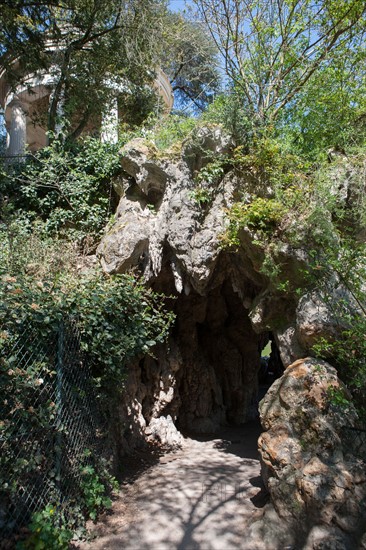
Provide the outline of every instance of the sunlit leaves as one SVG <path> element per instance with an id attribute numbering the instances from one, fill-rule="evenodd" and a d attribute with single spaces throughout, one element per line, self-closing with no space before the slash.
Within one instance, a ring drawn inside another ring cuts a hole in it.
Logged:
<path id="1" fill-rule="evenodd" d="M 314 2 L 310 0 L 295 1 L 281 0 L 277 1 L 269 0 L 258 2 L 247 0 L 195 0 L 199 13 L 208 27 L 224 59 L 226 72 L 239 91 L 249 113 L 264 123 L 275 119 L 285 106 L 289 104 L 306 84 L 338 50 L 346 45 L 350 53 L 365 29 L 365 4 L 360 0 L 341 2 L 334 0 Z"/>

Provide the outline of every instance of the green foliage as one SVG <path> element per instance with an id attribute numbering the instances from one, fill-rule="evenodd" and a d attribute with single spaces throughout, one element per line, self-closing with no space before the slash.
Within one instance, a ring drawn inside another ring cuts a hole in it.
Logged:
<path id="1" fill-rule="evenodd" d="M 43 223 L 31 223 L 26 216 L 16 218 L 5 214 L 6 224 L 0 227 L 0 259 L 2 273 L 9 273 L 36 278 L 39 281 L 46 281 L 52 285 L 59 277 L 62 272 L 68 272 L 70 276 L 75 275 L 78 262 L 82 262 L 83 258 L 80 254 L 78 244 L 45 233 Z"/>
<path id="2" fill-rule="evenodd" d="M 292 152 L 312 161 L 325 158 L 328 148 L 349 152 L 353 147 L 363 145 L 366 137 L 365 114 L 365 59 L 364 36 L 366 25 L 364 1 L 359 0 L 341 3 L 337 0 L 317 2 L 316 9 L 310 1 L 298 3 L 263 1 L 259 10 L 257 4 L 238 0 L 220 1 L 216 2 L 195 0 L 200 16 L 204 21 L 224 60 L 224 69 L 229 79 L 228 88 L 222 96 L 217 97 L 204 116 L 210 121 L 221 123 L 233 136 L 237 144 L 243 145 L 246 149 L 251 146 L 254 140 L 269 134 L 290 145 Z"/>
<path id="3" fill-rule="evenodd" d="M 214 94 L 219 89 L 220 75 L 217 66 L 217 51 L 214 42 L 205 28 L 198 22 L 189 19 L 182 14 L 168 12 L 165 18 L 163 37 L 164 47 L 162 53 L 161 66 L 170 79 L 175 97 L 175 102 L 179 108 L 183 107 L 194 112 L 200 112 L 211 102 Z"/>
<path id="4" fill-rule="evenodd" d="M 284 206 L 279 202 L 272 198 L 266 199 L 267 198 L 255 197 L 250 204 L 240 203 L 235 203 L 230 211 L 230 224 L 228 232 L 228 240 L 234 244 L 238 239 L 238 233 L 241 229 L 246 228 L 263 233 L 270 233 L 274 232 L 281 222 L 286 212 Z"/>
<path id="5" fill-rule="evenodd" d="M 10 239 L 6 228 L 2 231 L 0 281 L 0 393 L 4 397 L 1 408 L 0 429 L 2 445 L 0 473 L 6 472 L 7 477 L 1 480 L 2 490 L 10 497 L 18 493 L 22 482 L 32 477 L 35 473 L 47 471 L 50 466 L 45 451 L 48 439 L 55 431 L 57 407 L 46 392 L 42 392 L 43 385 L 54 384 L 56 375 L 54 358 L 60 326 L 72 320 L 80 332 L 83 358 L 92 368 L 94 386 L 100 403 L 106 412 L 123 387 L 126 361 L 135 355 L 149 353 L 155 344 L 165 339 L 174 316 L 164 310 L 164 298 L 147 289 L 132 275 L 106 277 L 97 268 L 82 276 L 75 264 L 83 259 L 79 256 L 69 256 L 70 246 L 61 241 L 43 238 L 13 226 Z M 32 534 L 24 548 L 66 548 L 69 535 L 84 522 L 85 515 L 94 519 L 100 507 L 108 507 L 110 503 L 108 492 L 115 484 L 97 458 L 93 457 L 93 466 L 82 466 L 82 482 L 83 498 L 76 502 L 70 502 L 53 514 L 48 507 L 34 516 L 31 525 Z M 19 454 L 16 440 L 14 448 L 14 424 L 29 434 L 37 434 L 24 443 L 23 452 Z M 41 358 L 35 362 L 25 360 L 19 367 L 19 358 L 12 352 L 14 342 L 23 341 L 27 356 Z M 49 487 L 54 486 L 56 500 L 59 479 L 53 465 L 49 473 Z M 47 265 L 48 253 L 51 261 Z"/>
<path id="6" fill-rule="evenodd" d="M 339 408 L 344 409 L 348 408 L 350 404 L 350 401 L 347 397 L 345 392 L 342 388 L 334 386 L 329 386 L 327 390 L 327 396 L 331 405 L 332 405 Z"/>
<path id="7" fill-rule="evenodd" d="M 175 145 L 178 145 L 190 135 L 197 125 L 197 120 L 193 118 L 184 116 L 174 115 L 169 115 L 168 117 L 158 120 L 152 129 L 149 135 L 150 138 L 155 144 L 158 149 L 163 151 Z"/>
<path id="8" fill-rule="evenodd" d="M 151 150 L 152 156 L 159 157 L 161 152 L 164 152 L 164 156 L 169 155 L 174 157 L 180 155 L 183 142 L 192 136 L 195 130 L 200 124 L 199 120 L 192 117 L 174 114 L 171 114 L 165 117 L 158 117 L 154 115 L 150 115 L 140 126 L 126 124 L 122 125 L 119 138 L 119 147 L 126 144 L 130 141 L 137 138 L 141 138 L 145 140 L 147 145 Z"/>
<path id="9" fill-rule="evenodd" d="M 110 496 L 113 492 L 118 491 L 119 486 L 117 481 L 110 475 L 103 464 L 98 464 L 98 469 L 90 464 L 81 467 L 81 481 L 80 486 L 81 494 L 77 501 L 65 503 L 62 507 L 58 505 L 50 504 L 43 509 L 33 514 L 28 528 L 31 533 L 26 539 L 18 544 L 19 550 L 40 550 L 57 549 L 62 550 L 68 548 L 71 540 L 76 532 L 84 532 L 83 523 L 88 519 L 96 520 L 100 512 L 111 507 L 112 503 Z M 91 453 L 86 449 L 85 456 Z"/>
<path id="10" fill-rule="evenodd" d="M 224 175 L 227 170 L 228 166 L 231 166 L 230 162 L 226 156 L 220 156 L 208 162 L 197 174 L 195 178 L 195 181 L 200 184 L 205 184 L 209 186 L 217 185 L 222 179 Z"/>
<path id="11" fill-rule="evenodd" d="M 147 289 L 131 275 L 119 275 L 108 278 L 98 272 L 71 281 L 65 275 L 53 282 L 33 280 L 29 277 L 18 277 L 4 276 L 0 281 L 0 295 L 1 299 L 0 318 L 1 335 L 0 346 L 7 348 L 25 327 L 34 328 L 39 338 L 47 338 L 57 330 L 60 320 L 66 316 L 75 316 L 82 335 L 82 348 L 93 365 L 97 376 L 103 378 L 107 388 L 112 379 L 117 380 L 120 388 L 124 365 L 129 358 L 140 353 L 146 353 L 155 345 L 165 339 L 173 319 L 172 315 L 164 310 L 163 298 Z M 31 373 L 23 373 L 26 378 Z M 7 370 L 11 366 L 7 363 Z"/>
<path id="12" fill-rule="evenodd" d="M 23 542 L 18 545 L 19 550 L 50 550 L 48 549 L 63 550 L 69 548 L 69 544 L 73 536 L 73 532 L 65 524 L 56 506 L 49 504 L 42 510 L 33 514 L 29 528 L 32 534 Z"/>
<path id="13" fill-rule="evenodd" d="M 355 147 L 361 146 L 365 143 L 366 131 L 364 114 L 366 109 L 365 99 L 366 95 L 366 80 L 360 71 L 365 62 L 365 50 L 363 45 L 355 45 L 350 55 L 347 43 L 330 62 L 324 65 L 321 71 L 317 72 L 309 82 L 299 91 L 296 101 L 292 102 L 282 114 L 279 129 L 281 137 L 290 140 L 295 151 L 313 160 L 324 157 L 330 148 L 340 151 L 352 152 Z"/>
<path id="14" fill-rule="evenodd" d="M 90 519 L 95 520 L 101 509 L 107 509 L 111 507 L 112 503 L 111 499 L 106 493 L 106 487 L 101 478 L 93 466 L 88 465 L 83 467 L 81 471 L 82 478 L 81 485 L 81 489 L 83 494 L 81 506 L 85 508 Z M 108 480 L 110 485 L 115 489 L 119 488 L 117 482 L 112 478 Z"/>
<path id="15" fill-rule="evenodd" d="M 137 131 L 144 125 L 149 124 L 150 118 L 159 116 L 164 110 L 164 104 L 162 105 L 161 99 L 157 97 L 156 92 L 153 88 L 148 86 L 142 87 L 138 84 L 130 83 L 126 91 L 119 93 L 118 97 L 119 115 L 119 121 L 122 126 L 121 131 L 125 127 L 132 129 L 133 127 Z M 123 132 L 119 132 L 119 141 L 124 140 Z"/>
<path id="16" fill-rule="evenodd" d="M 270 134 L 255 139 L 250 147 L 239 146 L 234 149 L 230 161 L 237 176 L 246 183 L 238 191 L 238 195 L 242 194 L 242 200 L 235 202 L 228 212 L 229 225 L 222 239 L 223 246 L 236 247 L 240 244 L 239 234 L 241 230 L 246 230 L 254 234 L 258 246 L 266 249 L 263 265 L 263 272 L 277 277 L 280 269 L 275 265 L 279 240 L 291 243 L 295 246 L 297 238 L 301 239 L 303 235 L 298 231 L 299 227 L 298 222 L 304 220 L 305 227 L 312 227 L 305 220 L 311 216 L 315 216 L 313 210 L 308 208 L 311 203 L 315 210 L 318 204 L 318 200 L 310 200 L 314 193 L 313 180 L 307 175 L 308 165 L 301 157 L 293 154 L 286 144 L 270 136 Z M 248 181 L 255 194 L 248 193 L 248 185 Z M 278 281 L 282 286 L 286 281 Z"/>
<path id="17" fill-rule="evenodd" d="M 89 0 L 64 0 L 60 5 L 42 1 L 33 6 L 26 2 L 6 2 L 6 7 L 0 14 L 0 65 L 6 67 L 13 84 L 31 73 L 39 75 L 50 73 L 54 80 L 54 89 L 48 111 L 48 130 L 54 131 L 60 121 L 69 138 L 76 139 L 89 123 L 95 125 L 105 107 L 116 94 L 116 90 L 125 89 L 127 81 L 141 89 L 153 80 L 153 70 L 158 63 L 162 32 L 162 18 L 165 11 L 165 4 L 155 1 L 133 0 L 123 4 L 118 0 L 108 0 L 98 4 Z M 61 120 L 58 114 L 61 104 L 63 113 Z M 50 49 L 49 43 L 58 45 Z M 14 59 L 20 59 L 16 65 Z"/>
<path id="18" fill-rule="evenodd" d="M 340 235 L 351 235 L 362 230 L 365 218 L 366 203 L 363 185 L 363 164 L 364 155 L 355 155 L 346 162 L 343 158 L 338 164 L 325 162 L 317 166 L 311 166 L 307 160 L 291 151 L 286 144 L 268 136 L 255 141 L 249 150 L 241 146 L 234 150 L 231 161 L 233 166 L 239 177 L 245 181 L 249 181 L 255 195 L 248 194 L 248 184 L 237 190 L 238 194 L 242 193 L 242 200 L 234 203 L 228 214 L 230 224 L 224 242 L 229 245 L 237 244 L 238 231 L 245 227 L 253 231 L 262 231 L 256 237 L 263 246 L 268 244 L 269 240 L 277 239 L 301 250 L 306 239 L 307 254 L 321 255 L 326 250 L 341 250 L 337 242 Z M 336 185 L 340 178 L 347 180 L 352 188 L 352 198 L 347 203 Z M 350 177 L 349 166 L 353 166 Z"/>
<path id="19" fill-rule="evenodd" d="M 224 60 L 224 69 L 248 113 L 249 118 L 262 125 L 271 124 L 278 116 L 297 96 L 314 74 L 320 72 L 325 65 L 332 62 L 340 54 L 351 57 L 355 49 L 362 41 L 365 28 L 365 6 L 363 1 L 343 2 L 336 0 L 318 2 L 316 6 L 309 0 L 294 3 L 283 0 L 273 2 L 268 0 L 260 3 L 241 0 L 225 0 L 213 1 L 193 0 L 199 11 L 199 16 L 206 24 Z"/>
<path id="20" fill-rule="evenodd" d="M 228 90 L 227 92 L 216 97 L 214 101 L 208 107 L 202 116 L 202 122 L 209 123 L 220 124 L 232 137 L 237 144 L 247 147 L 251 144 L 255 131 L 255 124 L 245 107 L 242 103 L 239 96 L 234 89 L 233 91 Z"/>
<path id="21" fill-rule="evenodd" d="M 0 192 L 7 205 L 8 212 L 16 211 L 16 217 L 31 222 L 38 219 L 43 220 L 42 231 L 51 235 L 59 234 L 66 235 L 68 239 L 77 240 L 81 247 L 92 248 L 105 227 L 113 205 L 113 199 L 111 178 L 120 170 L 116 146 L 102 143 L 96 139 L 88 138 L 79 145 L 68 147 L 56 142 L 40 151 L 28 162 L 14 171 L 4 173 L 0 181 Z"/>
<path id="22" fill-rule="evenodd" d="M 201 207 L 207 206 L 213 199 L 217 190 L 217 186 L 223 179 L 225 175 L 233 165 L 232 161 L 228 155 L 218 155 L 215 159 L 211 151 L 204 151 L 202 148 L 202 157 L 205 161 L 204 165 L 195 175 L 194 180 L 197 185 L 194 190 L 189 193 L 190 197 Z"/>
<path id="23" fill-rule="evenodd" d="M 210 203 L 210 202 L 212 198 L 212 194 L 209 189 L 203 187 L 197 186 L 195 190 L 190 193 L 190 197 L 196 202 L 197 202 L 200 207 L 203 207 Z"/>
<path id="24" fill-rule="evenodd" d="M 326 161 L 310 170 L 308 161 L 275 140 L 262 136 L 252 148 L 240 147 L 234 150 L 232 161 L 234 168 L 247 184 L 237 191 L 243 193 L 243 199 L 233 204 L 228 213 L 229 224 L 223 239 L 223 246 L 236 248 L 250 239 L 257 249 L 252 248 L 252 260 L 274 290 L 297 299 L 309 290 L 317 289 L 334 318 L 337 329 L 334 338 L 320 339 L 312 350 L 313 354 L 328 360 L 336 366 L 341 378 L 351 392 L 361 420 L 365 422 L 364 390 L 366 382 L 365 346 L 366 318 L 366 298 L 365 293 L 366 267 L 365 263 L 366 251 L 362 236 L 364 230 L 366 206 L 364 187 L 364 152 L 330 163 Z M 297 270 L 289 272 L 286 255 L 283 251 L 290 250 Z M 338 395 L 331 395 L 331 400 L 338 406 L 345 405 L 348 398 Z M 253 190 L 261 191 L 262 195 L 249 195 L 247 181 L 253 182 Z M 348 187 L 346 199 L 341 182 Z M 341 298 L 334 292 L 343 289 Z"/>
<path id="25" fill-rule="evenodd" d="M 321 291 L 321 295 L 334 320 L 336 330 L 333 336 L 319 338 L 312 348 L 312 353 L 317 356 L 329 361 L 336 367 L 341 378 L 351 393 L 361 421 L 366 422 L 365 392 L 366 382 L 366 296 L 365 291 L 366 269 L 366 243 L 358 242 L 348 236 L 340 239 L 336 246 L 327 246 L 321 253 L 313 254 L 310 261 L 309 284 Z M 339 406 L 347 406 L 349 397 L 334 391 L 330 396 L 332 402 Z M 343 297 L 334 298 L 334 291 L 338 284 L 343 290 Z"/>
<path id="26" fill-rule="evenodd" d="M 233 159 L 234 165 L 239 172 L 245 172 L 251 174 L 259 185 L 269 185 L 278 193 L 282 190 L 287 190 L 291 186 L 299 187 L 304 185 L 306 181 L 306 173 L 309 168 L 309 164 L 302 158 L 298 155 L 293 153 L 288 143 L 273 136 L 273 131 L 270 128 L 266 134 L 254 138 L 249 147 L 239 146 L 234 150 Z"/>
<path id="27" fill-rule="evenodd" d="M 153 293 L 131 275 L 118 275 L 111 277 L 107 277 L 97 272 L 88 277 L 84 277 L 74 288 L 68 286 L 67 293 L 63 294 L 62 306 L 65 312 L 73 312 L 77 316 L 82 335 L 82 348 L 92 360 L 96 372 L 103 377 L 107 388 L 113 379 L 120 380 L 126 361 L 136 354 L 146 353 L 159 342 L 163 342 L 167 336 L 173 318 L 171 313 L 164 311 L 164 297 Z"/>

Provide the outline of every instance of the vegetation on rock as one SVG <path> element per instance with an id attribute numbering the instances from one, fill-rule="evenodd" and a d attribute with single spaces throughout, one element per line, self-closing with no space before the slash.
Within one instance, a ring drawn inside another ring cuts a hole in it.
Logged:
<path id="1" fill-rule="evenodd" d="M 263 2 L 194 0 L 207 27 L 203 32 L 198 22 L 167 13 L 163 3 L 135 0 L 125 3 L 113 0 L 103 3 L 78 0 L 74 2 L 6 2 L 0 17 L 0 64 L 14 70 L 14 59 L 20 59 L 14 79 L 26 70 L 51 69 L 55 60 L 47 53 L 46 40 L 63 40 L 57 65 L 57 83 L 50 106 L 47 129 L 55 131 L 61 102 L 63 134 L 21 166 L 3 165 L 0 176 L 1 209 L 0 284 L 0 307 L 1 393 L 7 397 L 0 431 L 5 438 L 13 409 L 28 401 L 34 373 L 14 370 L 9 352 L 13 343 L 29 325 L 39 341 L 53 335 L 63 318 L 71 317 L 80 329 L 82 349 L 92 366 L 95 385 L 100 396 L 109 400 L 111 389 L 122 388 L 126 361 L 149 352 L 167 337 L 174 316 L 164 309 L 164 297 L 147 289 L 135 273 L 108 277 L 88 263 L 118 203 L 112 184 L 116 176 L 132 181 L 121 169 L 117 150 L 132 137 L 144 137 L 157 163 L 169 156 L 180 159 L 189 140 L 196 146 L 190 166 L 193 185 L 187 197 L 202 209 L 213 202 L 217 190 L 227 176 L 235 182 L 235 200 L 226 211 L 227 230 L 222 236 L 221 248 L 234 252 L 249 245 L 256 250 L 255 264 L 270 293 L 288 297 L 296 304 L 308 292 L 317 291 L 335 319 L 333 335 L 319 338 L 307 352 L 332 362 L 355 400 L 361 422 L 365 422 L 366 348 L 365 148 L 366 144 L 364 51 L 365 5 L 361 0 L 318 2 Z M 101 144 L 96 138 L 77 139 L 82 130 L 110 99 L 111 90 L 105 77 L 110 74 L 121 83 L 128 81 L 136 93 L 129 107 L 126 98 L 125 133 L 121 131 L 118 145 Z M 152 81 L 155 67 L 160 63 L 169 73 L 183 109 L 193 102 L 194 113 L 210 104 L 200 118 L 173 115 L 157 119 L 155 106 L 145 99 L 150 94 L 139 84 Z M 30 547 L 65 547 L 72 534 L 54 518 L 51 504 L 32 518 Z M 85 507 L 93 519 L 98 507 L 107 504 L 98 472 L 84 471 Z M 217 125 L 230 135 L 229 145 L 221 155 L 203 148 L 202 127 Z M 212 101 L 220 86 L 217 50 L 222 56 L 228 89 Z M 348 406 L 347 396 L 334 393 L 328 396 L 332 404 Z M 288 250 L 297 261 L 293 272 L 289 273 Z M 40 410 L 40 427 L 53 412 Z M 24 425 L 35 420 L 24 408 Z M 334 291 L 341 289 L 343 298 L 334 302 Z M 76 113 L 79 126 L 71 126 Z"/>

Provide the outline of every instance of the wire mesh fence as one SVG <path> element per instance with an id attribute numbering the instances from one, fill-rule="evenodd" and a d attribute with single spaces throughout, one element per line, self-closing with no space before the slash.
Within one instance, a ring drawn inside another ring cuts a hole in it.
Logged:
<path id="1" fill-rule="evenodd" d="M 25 162 L 31 158 L 32 158 L 32 155 L 28 153 L 28 154 L 9 155 L 5 154 L 0 154 L 0 159 L 2 163 L 5 167 L 11 168 L 15 168 L 24 166 Z"/>
<path id="2" fill-rule="evenodd" d="M 32 514 L 51 503 L 67 511 L 69 503 L 77 500 L 82 490 L 82 471 L 85 466 L 95 464 L 95 457 L 100 455 L 100 450 L 103 443 L 102 432 L 103 424 L 96 397 L 91 381 L 90 370 L 80 350 L 80 336 L 76 323 L 70 320 L 64 320 L 52 331 L 48 331 L 43 338 L 35 328 L 25 329 L 9 347 L 1 359 L 0 382 L 0 534 L 9 534 L 28 523 Z"/>

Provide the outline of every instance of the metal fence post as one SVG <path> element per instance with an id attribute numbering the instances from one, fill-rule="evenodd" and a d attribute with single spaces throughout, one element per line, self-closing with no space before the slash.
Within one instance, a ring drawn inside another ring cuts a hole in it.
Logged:
<path id="1" fill-rule="evenodd" d="M 57 359 L 56 372 L 56 431 L 57 429 L 56 438 L 56 449 L 55 447 L 56 455 L 55 465 L 56 475 L 56 479 L 59 489 L 60 500 L 62 496 L 61 485 L 61 476 L 62 454 L 62 418 L 63 396 L 63 370 L 64 348 L 64 328 L 63 321 L 60 321 L 58 332 Z"/>

